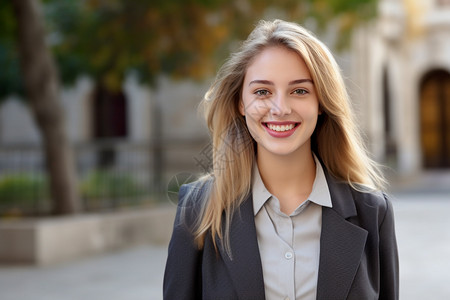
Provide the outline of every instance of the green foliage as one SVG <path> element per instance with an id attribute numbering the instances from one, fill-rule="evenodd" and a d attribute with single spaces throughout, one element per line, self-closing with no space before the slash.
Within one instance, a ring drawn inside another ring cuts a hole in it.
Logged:
<path id="1" fill-rule="evenodd" d="M 10 1 L 0 1 L 0 64 L 1 68 L 0 75 L 0 99 L 6 96 L 14 93 L 23 94 L 23 86 L 20 74 L 20 65 L 17 48 L 15 42 L 15 36 L 17 24 L 13 16 L 12 7 Z"/>
<path id="2" fill-rule="evenodd" d="M 12 6 L 10 2 L 11 1 L 1 1 L 0 4 L 0 41 L 2 42 L 6 40 L 7 41 L 11 40 L 11 38 L 15 35 L 16 27 L 17 26 L 16 21 L 13 15 Z"/>
<path id="3" fill-rule="evenodd" d="M 137 72 L 143 82 L 151 83 L 158 74 L 164 73 L 176 77 L 202 78 L 214 73 L 216 67 L 227 55 L 234 41 L 244 39 L 259 19 L 266 18 L 266 13 L 272 8 L 276 7 L 283 17 L 293 21 L 301 22 L 313 17 L 322 28 L 331 20 L 339 19 L 338 25 L 343 40 L 337 40 L 342 46 L 350 35 L 349 31 L 361 21 L 373 15 L 376 0 L 352 0 L 348 1 L 332 0 L 281 0 L 277 1 L 263 0 L 251 0 L 244 2 L 237 0 L 144 0 L 128 1 L 124 0 L 104 1 L 97 0 L 75 1 L 64 0 L 54 4 L 47 17 L 63 38 L 55 47 L 65 83 L 74 79 L 69 76 L 83 72 L 90 74 L 99 80 L 100 84 L 113 91 L 121 88 L 123 77 L 132 69 Z"/>
<path id="4" fill-rule="evenodd" d="M 11 174 L 9 175 L 5 175 L 0 178 L 0 204 L 2 207 L 9 206 L 13 206 L 32 205 L 38 200 L 48 199 L 48 192 L 47 181 L 41 176 L 33 176 L 29 174 Z"/>
<path id="5" fill-rule="evenodd" d="M 104 208 L 114 206 L 129 206 L 138 204 L 149 197 L 149 192 L 129 174 L 122 174 L 109 171 L 93 171 L 86 176 L 80 185 L 81 194 L 85 201 L 88 210 Z M 48 213 L 50 206 L 48 184 L 46 177 L 29 173 L 4 174 L 0 179 L 0 215 L 20 215 Z"/>
<path id="6" fill-rule="evenodd" d="M 45 15 L 50 34 L 49 39 L 58 64 L 62 81 L 66 84 L 72 83 L 81 74 L 90 75 L 101 85 L 113 92 L 121 89 L 123 79 L 129 71 L 134 70 L 143 82 L 152 84 L 158 75 L 163 73 L 175 77 L 203 78 L 212 74 L 234 46 L 235 41 L 245 38 L 259 19 L 270 17 L 280 17 L 301 23 L 308 19 L 313 19 L 319 28 L 324 28 L 332 21 L 336 24 L 339 34 L 338 47 L 344 47 L 349 40 L 351 31 L 354 27 L 375 15 L 377 0 L 280 0 L 276 1 L 266 0 L 133 0 L 86 0 L 82 1 L 62 0 L 44 0 Z M 3 67 L 0 76 L 0 98 L 9 93 L 21 90 L 14 36 L 15 24 L 10 7 L 9 1 L 1 1 L 0 7 L 0 63 Z"/>
<path id="7" fill-rule="evenodd" d="M 23 95 L 24 93 L 23 83 L 21 78 L 20 69 L 20 64 L 18 56 L 14 46 L 10 44 L 6 43 L 0 43 L 0 63 L 1 67 L 0 76 L 0 99 L 4 97 L 12 94 L 16 94 Z"/>
<path id="8" fill-rule="evenodd" d="M 116 173 L 109 171 L 94 171 L 87 176 L 81 183 L 81 192 L 83 197 L 87 199 L 104 199 L 127 198 L 133 198 L 145 195 L 145 189 L 135 181 L 133 177 L 127 174 Z"/>

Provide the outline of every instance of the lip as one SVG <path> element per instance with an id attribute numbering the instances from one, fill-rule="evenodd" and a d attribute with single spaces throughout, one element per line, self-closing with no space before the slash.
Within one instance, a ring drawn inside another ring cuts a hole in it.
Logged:
<path id="1" fill-rule="evenodd" d="M 282 121 L 273 121 L 269 122 L 262 122 L 262 124 L 264 128 L 272 137 L 279 138 L 286 138 L 292 135 L 299 126 L 301 124 L 300 122 Z M 294 127 L 290 130 L 280 132 L 272 130 L 267 126 L 267 124 L 280 125 L 289 125 L 294 124 Z"/>

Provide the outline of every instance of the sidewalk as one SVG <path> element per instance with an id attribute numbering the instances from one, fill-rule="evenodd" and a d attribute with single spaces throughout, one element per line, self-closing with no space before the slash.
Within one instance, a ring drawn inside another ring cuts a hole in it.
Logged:
<path id="1" fill-rule="evenodd" d="M 450 299 L 450 203 L 450 194 L 442 194 L 436 195 L 421 193 L 423 194 L 402 194 L 392 198 L 395 212 L 397 240 L 399 248 L 400 266 L 400 299 L 409 300 L 420 300 L 424 299 L 437 300 L 445 300 Z"/>
<path id="2" fill-rule="evenodd" d="M 162 277 L 166 256 L 166 247 L 156 246 L 142 246 L 123 251 L 90 258 L 50 267 L 37 268 L 29 267 L 0 267 L 0 300 L 145 300 L 155 300 L 162 299 Z"/>
<path id="3" fill-rule="evenodd" d="M 162 300 L 161 286 L 166 254 L 166 246 L 147 246 L 140 247 L 50 267 L 39 268 L 27 267 L 0 267 L 0 299 L 5 300 L 143 300 Z M 394 195 L 392 199 L 395 211 L 400 258 L 401 284 L 401 300 L 421 300 L 425 299 L 440 300 L 450 299 L 450 194 L 411 193 L 403 192 Z"/>

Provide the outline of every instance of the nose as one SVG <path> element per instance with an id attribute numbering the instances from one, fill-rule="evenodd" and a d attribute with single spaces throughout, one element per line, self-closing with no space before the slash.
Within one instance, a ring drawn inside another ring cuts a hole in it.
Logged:
<path id="1" fill-rule="evenodd" d="M 288 101 L 285 96 L 281 95 L 274 98 L 271 100 L 271 104 L 270 113 L 275 116 L 280 116 L 289 115 L 291 112 L 291 108 Z"/>

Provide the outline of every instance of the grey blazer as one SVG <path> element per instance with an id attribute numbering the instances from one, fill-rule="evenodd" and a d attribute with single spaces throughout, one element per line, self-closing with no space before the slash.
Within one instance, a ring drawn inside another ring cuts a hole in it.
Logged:
<path id="1" fill-rule="evenodd" d="M 339 182 L 325 171 L 332 201 L 333 208 L 322 207 L 322 229 L 320 241 L 320 258 L 317 291 L 317 299 L 330 300 L 351 299 L 358 300 L 381 299 L 391 300 L 398 299 L 399 284 L 398 257 L 392 205 L 385 195 L 381 194 L 358 192 L 345 183 Z M 210 235 L 206 235 L 204 248 L 200 251 L 194 243 L 190 226 L 198 214 L 196 199 L 183 199 L 188 189 L 196 189 L 195 184 L 182 186 L 179 194 L 180 202 L 168 251 L 163 288 L 164 300 L 207 299 L 215 300 L 226 299 L 254 300 L 265 299 L 263 274 L 257 240 L 251 193 L 240 207 L 231 223 L 230 238 L 232 259 L 226 254 L 219 240 L 218 246 L 219 254 L 215 250 Z M 184 222 L 180 222 L 181 207 L 186 207 Z"/>

